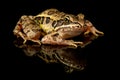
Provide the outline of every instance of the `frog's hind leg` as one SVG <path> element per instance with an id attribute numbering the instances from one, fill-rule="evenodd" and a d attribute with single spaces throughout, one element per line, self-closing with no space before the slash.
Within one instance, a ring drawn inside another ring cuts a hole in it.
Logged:
<path id="1" fill-rule="evenodd" d="M 21 32 L 17 33 L 21 36 L 24 41 L 23 42 L 24 45 L 27 41 L 27 37 Z"/>
<path id="2" fill-rule="evenodd" d="M 22 43 L 26 43 L 27 39 L 27 37 L 22 31 L 22 26 L 19 24 L 18 23 L 13 31 L 14 35 L 18 36 L 16 37 L 20 37 L 25 41 Z"/>
<path id="3" fill-rule="evenodd" d="M 41 44 L 40 40 L 28 38 L 25 34 L 19 31 L 14 31 L 14 34 L 17 34 L 17 36 L 22 38 L 24 40 L 23 43 L 24 45 L 27 41 L 31 41 L 39 44 L 40 46 Z"/>
<path id="4" fill-rule="evenodd" d="M 43 37 L 41 41 L 43 45 L 44 44 L 58 45 L 64 45 L 77 47 L 78 45 L 82 45 L 84 43 L 82 42 L 76 42 L 72 40 L 65 40 L 61 38 L 62 37 L 58 35 L 60 34 L 56 32 L 49 34 Z"/>

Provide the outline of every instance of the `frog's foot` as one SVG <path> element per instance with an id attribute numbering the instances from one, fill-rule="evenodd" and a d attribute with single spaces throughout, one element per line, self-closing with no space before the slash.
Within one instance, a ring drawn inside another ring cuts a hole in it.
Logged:
<path id="1" fill-rule="evenodd" d="M 90 32 L 97 37 L 101 35 L 105 35 L 104 34 L 103 32 L 98 30 L 94 27 L 92 26 L 91 28 L 87 30 L 84 34 L 85 35 L 89 34 Z"/>
<path id="2" fill-rule="evenodd" d="M 40 40 L 30 39 L 29 40 L 31 41 L 39 44 L 40 46 L 41 44 Z"/>
<path id="3" fill-rule="evenodd" d="M 103 35 L 104 35 L 104 33 L 96 29 L 93 25 L 88 19 L 87 21 L 86 19 L 85 24 L 87 27 L 86 26 L 87 29 L 85 33 L 84 34 L 86 35 L 90 33 L 91 33 L 97 37 Z"/>
<path id="4" fill-rule="evenodd" d="M 74 42 L 76 41 L 72 42 L 78 46 L 83 46 L 84 44 L 85 43 L 78 41 L 80 42 Z"/>
<path id="5" fill-rule="evenodd" d="M 24 45 L 26 43 L 28 39 L 24 33 L 20 32 L 16 33 L 24 40 L 23 43 Z"/>
<path id="6" fill-rule="evenodd" d="M 23 45 L 24 43 L 25 45 L 28 40 L 39 44 L 40 46 L 41 44 L 40 40 L 35 39 L 31 39 L 27 37 L 24 33 L 20 32 L 18 32 L 18 35 L 24 40 L 23 43 Z"/>
<path id="7" fill-rule="evenodd" d="M 77 47 L 78 45 L 82 45 L 84 43 L 82 42 L 76 42 L 72 40 L 66 40 L 62 39 L 59 35 L 56 34 L 58 33 L 51 33 L 53 34 L 49 34 L 43 37 L 41 41 L 43 45 L 44 44 L 58 45 L 63 45 Z"/>
<path id="8" fill-rule="evenodd" d="M 83 44 L 83 42 L 78 42 L 71 40 L 63 40 L 64 44 L 69 45 L 67 46 L 72 46 L 76 48 L 79 46 L 82 46 Z"/>
<path id="9" fill-rule="evenodd" d="M 93 34 L 93 35 L 97 36 L 102 35 L 104 35 L 104 33 L 98 30 L 94 27 L 93 28 L 92 26 L 91 31 Z"/>

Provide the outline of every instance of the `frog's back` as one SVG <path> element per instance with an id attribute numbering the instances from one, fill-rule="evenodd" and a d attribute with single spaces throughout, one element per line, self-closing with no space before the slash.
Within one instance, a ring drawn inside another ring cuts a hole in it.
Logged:
<path id="1" fill-rule="evenodd" d="M 55 28 L 63 26 L 61 27 L 65 26 L 64 27 L 69 25 L 70 27 L 72 23 L 72 25 L 75 24 L 75 25 L 77 24 L 73 22 L 77 22 L 76 16 L 71 14 L 66 14 L 68 13 L 61 12 L 56 9 L 51 8 L 53 9 L 48 9 L 42 12 L 36 16 L 35 15 L 35 19 L 38 23 L 39 25 L 40 23 L 40 26 L 44 32 L 49 33 L 49 32 L 53 32 L 55 29 Z"/>
<path id="2" fill-rule="evenodd" d="M 36 17 L 40 16 L 49 17 L 54 20 L 58 20 L 62 18 L 64 18 L 65 14 L 64 12 L 60 12 L 60 11 L 54 8 L 50 8 L 52 9 L 48 9 L 44 11 L 37 15 L 36 16 Z"/>

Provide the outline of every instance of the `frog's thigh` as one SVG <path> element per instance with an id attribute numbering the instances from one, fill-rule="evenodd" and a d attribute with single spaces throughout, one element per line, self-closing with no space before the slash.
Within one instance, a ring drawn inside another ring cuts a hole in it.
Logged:
<path id="1" fill-rule="evenodd" d="M 80 42 L 75 42 L 72 40 L 65 40 L 61 38 L 57 32 L 55 32 L 50 34 L 49 34 L 43 37 L 41 41 L 43 45 L 44 44 L 58 45 L 67 45 L 77 47 L 77 45 L 79 45 L 80 43 L 80 45 L 84 43 Z"/>

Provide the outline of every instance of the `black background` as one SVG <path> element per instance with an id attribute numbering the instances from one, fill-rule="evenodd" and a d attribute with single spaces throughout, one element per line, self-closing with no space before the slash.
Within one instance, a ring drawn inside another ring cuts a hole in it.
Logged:
<path id="1" fill-rule="evenodd" d="M 94 80 L 107 78 L 111 76 L 106 74 L 111 73 L 114 71 L 113 65 L 115 65 L 114 59 L 114 55 L 115 51 L 113 53 L 113 47 L 114 49 L 113 43 L 115 39 L 114 37 L 113 39 L 114 33 L 116 26 L 113 27 L 114 23 L 113 23 L 115 15 L 115 8 L 113 8 L 114 2 L 105 2 L 101 0 L 100 1 L 96 0 L 87 0 L 89 1 L 81 0 L 80 1 L 74 0 L 47 0 L 15 0 L 17 1 L 8 2 L 6 1 L 0 3 L 2 4 L 1 9 L 0 16 L 2 25 L 0 27 L 1 27 L 0 36 L 1 36 L 0 41 L 0 46 L 2 51 L 0 53 L 4 55 L 3 60 L 2 60 L 4 64 L 7 64 L 5 70 L 7 71 L 5 75 L 14 73 L 17 75 L 12 75 L 12 77 L 16 76 L 20 77 L 24 77 L 26 76 L 29 78 L 33 77 L 36 78 L 45 79 L 48 77 L 49 79 L 53 79 L 58 80 L 56 79 L 69 80 Z M 74 14 L 76 15 L 81 12 L 85 14 L 87 19 L 89 19 L 95 26 L 98 30 L 103 31 L 105 35 L 104 36 L 97 39 L 91 44 L 86 47 L 84 53 L 87 56 L 88 64 L 87 68 L 83 71 L 79 72 L 75 72 L 71 74 L 66 74 L 63 69 L 59 65 L 51 64 L 49 65 L 44 63 L 41 59 L 34 57 L 28 57 L 24 55 L 24 53 L 13 45 L 13 42 L 15 38 L 12 32 L 19 18 L 23 15 L 35 15 L 39 13 L 48 8 L 56 8 L 61 11 L 68 13 Z"/>

